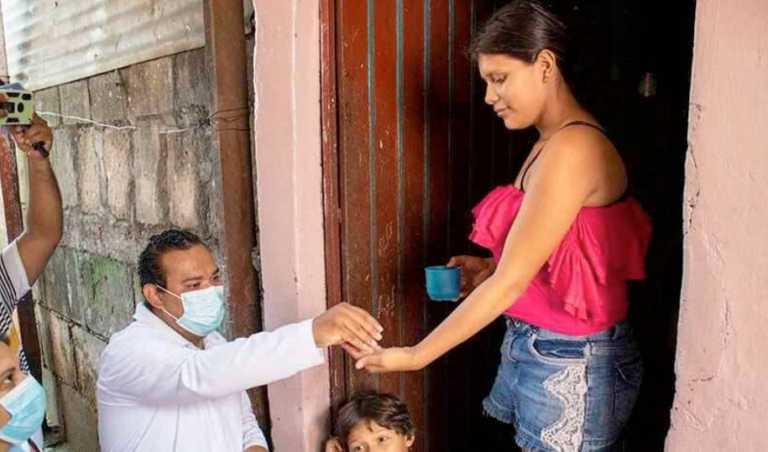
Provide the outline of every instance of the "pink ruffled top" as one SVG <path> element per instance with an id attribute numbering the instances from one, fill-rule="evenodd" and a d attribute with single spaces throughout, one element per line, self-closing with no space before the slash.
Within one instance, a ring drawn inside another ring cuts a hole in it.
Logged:
<path id="1" fill-rule="evenodd" d="M 505 311 L 505 315 L 556 332 L 578 336 L 593 334 L 607 329 L 626 318 L 628 307 L 625 281 L 645 279 L 645 259 L 652 231 L 650 220 L 636 200 L 630 198 L 604 207 L 584 207 L 558 246 L 522 296 Z M 508 234 L 522 204 L 525 193 L 513 186 L 503 186 L 495 189 L 473 209 L 475 224 L 469 240 L 492 251 L 494 259 L 498 264 Z"/>

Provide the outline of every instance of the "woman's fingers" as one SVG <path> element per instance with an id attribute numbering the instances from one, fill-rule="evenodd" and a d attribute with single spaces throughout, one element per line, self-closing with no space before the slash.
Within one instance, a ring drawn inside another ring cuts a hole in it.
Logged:
<path id="1" fill-rule="evenodd" d="M 396 347 L 392 348 L 379 350 L 377 352 L 359 359 L 356 363 L 356 370 L 364 369 L 371 373 L 379 373 L 416 370 L 420 368 L 415 356 L 412 348 L 408 347 Z"/>
<path id="2" fill-rule="evenodd" d="M 340 346 L 356 361 L 364 357 L 369 355 L 369 354 L 348 343 L 344 342 Z"/>
<path id="3" fill-rule="evenodd" d="M 367 366 L 365 370 L 371 374 L 379 374 L 387 372 L 385 368 L 377 366 Z"/>
<path id="4" fill-rule="evenodd" d="M 357 360 L 355 366 L 356 370 L 361 370 L 370 366 L 375 365 L 381 361 L 381 355 L 372 354 L 361 358 Z"/>

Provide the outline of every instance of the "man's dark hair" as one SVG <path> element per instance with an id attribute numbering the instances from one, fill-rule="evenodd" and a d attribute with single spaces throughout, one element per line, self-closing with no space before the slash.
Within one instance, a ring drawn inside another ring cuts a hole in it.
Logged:
<path id="1" fill-rule="evenodd" d="M 392 430 L 406 437 L 411 436 L 415 430 L 406 404 L 394 395 L 370 392 L 366 392 L 355 395 L 340 409 L 334 432 L 345 448 L 351 431 L 360 423 L 370 424 L 374 422 L 382 427 Z"/>
<path id="2" fill-rule="evenodd" d="M 207 246 L 198 236 L 191 232 L 182 230 L 170 229 L 151 237 L 148 244 L 141 254 L 138 261 L 138 269 L 141 287 L 150 284 L 166 287 L 166 273 L 161 263 L 161 259 L 162 255 L 168 252 L 178 250 L 187 250 L 195 246 L 200 245 Z"/>

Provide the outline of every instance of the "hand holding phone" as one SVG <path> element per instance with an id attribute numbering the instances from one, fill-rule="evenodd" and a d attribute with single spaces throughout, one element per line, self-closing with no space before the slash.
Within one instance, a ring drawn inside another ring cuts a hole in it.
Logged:
<path id="1" fill-rule="evenodd" d="M 53 143 L 53 132 L 45 120 L 35 114 L 31 125 L 12 126 L 11 130 L 11 134 L 18 148 L 29 156 L 35 158 L 47 158 Z"/>

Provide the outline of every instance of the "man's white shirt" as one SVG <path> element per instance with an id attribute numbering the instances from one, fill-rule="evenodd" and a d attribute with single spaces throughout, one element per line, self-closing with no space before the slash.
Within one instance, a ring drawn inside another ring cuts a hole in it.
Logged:
<path id="1" fill-rule="evenodd" d="M 285 326 L 273 332 L 260 333 L 229 342 L 215 331 L 204 338 L 204 349 L 199 349 L 153 314 L 144 303 L 137 307 L 132 324 L 112 337 L 109 344 L 102 354 L 98 378 L 99 434 L 102 452 L 156 451 L 161 452 L 241 452 L 251 446 L 267 447 L 264 436 L 257 423 L 245 390 L 283 379 L 324 362 L 325 352 L 315 346 L 311 320 Z"/>

